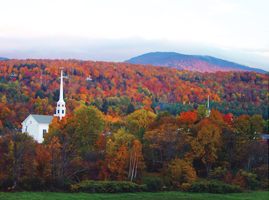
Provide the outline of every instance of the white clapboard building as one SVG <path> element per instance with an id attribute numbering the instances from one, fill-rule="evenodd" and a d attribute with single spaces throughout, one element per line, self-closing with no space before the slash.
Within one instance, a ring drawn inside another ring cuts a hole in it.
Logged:
<path id="1" fill-rule="evenodd" d="M 43 142 L 45 133 L 47 133 L 49 128 L 49 124 L 51 123 L 53 116 L 44 115 L 40 115 L 30 114 L 22 123 L 22 132 L 28 132 L 29 135 L 34 136 L 32 137 L 40 143 L 42 143 Z"/>
<path id="2" fill-rule="evenodd" d="M 57 103 L 56 112 L 57 113 L 53 116 L 43 115 L 30 114 L 21 124 L 22 126 L 22 132 L 26 132 L 31 136 L 33 136 L 34 140 L 39 141 L 37 142 L 42 143 L 44 141 L 44 137 L 45 133 L 47 133 L 49 129 L 49 125 L 51 122 L 54 116 L 61 117 L 60 118 L 64 117 L 66 113 L 66 109 L 65 104 L 63 97 L 63 78 L 67 78 L 62 76 L 62 71 L 61 69 L 60 86 L 59 100 Z"/>

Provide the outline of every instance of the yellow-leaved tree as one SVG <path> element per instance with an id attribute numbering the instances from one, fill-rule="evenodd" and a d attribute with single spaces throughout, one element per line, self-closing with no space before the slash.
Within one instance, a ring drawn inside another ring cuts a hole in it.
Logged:
<path id="1" fill-rule="evenodd" d="M 142 146 L 139 140 L 134 140 L 133 143 L 132 148 L 130 154 L 129 172 L 129 173 L 128 177 L 131 182 L 135 177 L 136 179 L 139 171 L 142 172 L 142 157 L 143 159 L 142 150 Z"/>
<path id="2" fill-rule="evenodd" d="M 156 117 L 156 115 L 152 112 L 147 110 L 141 109 L 142 110 L 135 111 L 135 112 L 130 114 L 126 117 L 126 121 L 129 129 L 129 132 L 135 135 L 138 135 L 141 128 L 145 129 L 148 127 L 149 123 L 153 122 Z"/>
<path id="3" fill-rule="evenodd" d="M 221 139 L 220 133 L 221 135 L 221 128 L 205 119 L 205 120 L 201 121 L 197 126 L 201 126 L 199 132 L 198 130 L 197 136 L 194 137 L 191 142 L 191 146 L 193 150 L 197 157 L 201 158 L 202 162 L 205 164 L 208 176 L 210 173 L 211 167 L 212 165 L 218 157 L 217 154 L 218 149 L 220 148 L 221 142 L 220 137 Z"/>
<path id="4" fill-rule="evenodd" d="M 164 183 L 168 186 L 172 186 L 175 188 L 179 187 L 183 185 L 190 184 L 194 183 L 197 177 L 195 169 L 193 167 L 191 162 L 188 162 L 182 159 L 176 158 L 177 159 L 173 159 L 167 169 L 163 174 Z"/>

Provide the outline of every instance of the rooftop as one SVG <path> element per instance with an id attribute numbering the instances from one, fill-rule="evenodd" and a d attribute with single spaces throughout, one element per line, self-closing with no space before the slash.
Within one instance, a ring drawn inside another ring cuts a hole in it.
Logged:
<path id="1" fill-rule="evenodd" d="M 45 115 L 41 115 L 31 114 L 31 115 L 38 123 L 47 124 L 51 123 L 52 119 L 53 119 L 53 116 Z"/>

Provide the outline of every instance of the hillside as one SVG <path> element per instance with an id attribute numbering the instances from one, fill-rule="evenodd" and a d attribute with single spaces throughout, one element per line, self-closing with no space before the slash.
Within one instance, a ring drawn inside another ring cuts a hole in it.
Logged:
<path id="1" fill-rule="evenodd" d="M 210 56 L 190 55 L 186 55 L 177 53 L 167 52 L 157 52 L 153 53 L 149 53 L 138 56 L 125 61 L 134 64 L 152 65 L 157 66 L 161 66 L 179 69 L 182 70 L 186 70 L 202 72 L 207 72 L 228 71 L 253 71 L 261 73 L 266 73 L 266 71 L 261 69 L 252 68 L 242 65 L 224 60 L 216 58 Z"/>
<path id="2" fill-rule="evenodd" d="M 0 60 L 7 60 L 9 58 L 0 57 Z"/>
<path id="3" fill-rule="evenodd" d="M 167 184 L 158 188 L 159 190 L 166 188 L 178 190 L 182 180 L 191 180 L 190 184 L 209 175 L 221 172 L 222 176 L 229 174 L 228 178 L 236 183 L 242 184 L 245 189 L 249 189 L 246 177 L 253 176 L 253 184 L 261 185 L 259 189 L 267 190 L 267 160 L 268 150 L 267 143 L 259 138 L 259 133 L 267 133 L 268 117 L 268 76 L 260 73 L 239 71 L 204 73 L 157 66 L 125 63 L 83 61 L 74 59 L 64 60 L 29 59 L 22 60 L 14 60 L 0 61 L 0 189 L 8 191 L 12 190 L 15 174 L 9 169 L 16 169 L 19 179 L 18 183 L 19 191 L 43 191 L 92 192 L 95 187 L 97 193 L 104 192 L 112 193 L 119 192 L 157 190 L 151 183 Z M 36 126 L 29 117 L 22 131 L 28 131 L 29 135 L 18 131 L 21 127 L 21 123 L 31 114 L 54 115 L 59 97 L 59 78 L 61 70 L 69 77 L 63 81 L 63 89 L 66 112 L 66 116 L 60 120 L 56 117 L 52 119 L 48 130 L 43 122 L 39 134 L 45 141 L 41 144 L 33 140 L 40 140 L 32 131 Z M 207 183 L 197 187 L 213 188 L 211 192 L 220 191 L 227 192 L 228 185 L 223 185 L 221 189 L 216 189 L 216 181 L 211 184 Z M 209 95 L 211 112 L 209 116 L 205 105 Z M 133 180 L 138 181 L 149 185 L 136 185 Z M 69 188 L 63 183 L 73 184 Z M 221 176 L 213 175 L 216 180 Z M 124 181 L 129 181 L 128 188 Z M 142 172 L 147 172 L 145 178 Z M 175 173 L 180 175 L 173 178 Z"/>
<path id="4" fill-rule="evenodd" d="M 228 72 L 206 73 L 194 72 L 169 68 L 127 63 L 99 62 L 75 60 L 37 60 L 30 59 L 26 60 L 16 60 L 0 61 L 0 129 L 4 127 L 8 127 L 12 124 L 19 125 L 30 113 L 35 114 L 45 114 L 50 115 L 54 114 L 59 95 L 59 77 L 60 67 L 64 67 L 64 74 L 70 77 L 64 81 L 64 98 L 66 99 L 67 113 L 71 114 L 76 107 L 81 104 L 89 104 L 94 105 L 104 113 L 113 113 L 122 117 L 126 116 L 136 109 L 140 109 L 145 107 L 150 108 L 156 113 L 166 110 L 173 115 L 177 115 L 182 111 L 192 110 L 197 109 L 198 105 L 206 103 L 208 95 L 210 96 L 210 108 L 218 109 L 223 114 L 233 113 L 236 117 L 243 114 L 255 115 L 253 114 L 261 114 L 265 120 L 268 118 L 267 106 L 268 80 L 268 76 L 254 72 Z M 87 79 L 90 75 L 91 79 Z"/>

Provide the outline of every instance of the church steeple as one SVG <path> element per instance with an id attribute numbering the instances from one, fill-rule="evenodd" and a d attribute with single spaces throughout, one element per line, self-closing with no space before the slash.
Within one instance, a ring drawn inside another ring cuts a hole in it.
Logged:
<path id="1" fill-rule="evenodd" d="M 60 121 L 66 114 L 66 110 L 65 103 L 63 97 L 63 73 L 61 69 L 60 85 L 59 101 L 57 102 L 56 113 L 54 116 L 60 117 Z"/>
<path id="2" fill-rule="evenodd" d="M 59 98 L 59 102 L 64 102 L 63 97 L 63 80 L 62 69 L 61 71 L 60 84 L 60 89 Z"/>
<path id="3" fill-rule="evenodd" d="M 208 97 L 208 102 L 207 113 L 207 117 L 209 117 L 211 110 L 210 112 L 209 101 L 209 94 Z"/>

